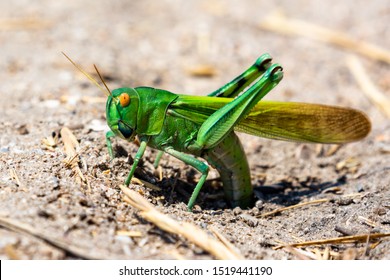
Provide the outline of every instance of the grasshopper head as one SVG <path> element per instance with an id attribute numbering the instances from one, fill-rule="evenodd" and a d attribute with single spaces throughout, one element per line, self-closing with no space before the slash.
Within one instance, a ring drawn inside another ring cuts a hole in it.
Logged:
<path id="1" fill-rule="evenodd" d="M 108 125 L 113 132 L 118 136 L 124 139 L 131 141 L 133 140 L 136 134 L 136 128 L 139 99 L 137 91 L 131 88 L 120 88 L 111 92 L 97 68 L 95 64 L 94 67 L 99 77 L 105 88 L 104 88 L 89 74 L 73 61 L 64 53 L 62 54 L 83 74 L 95 85 L 105 93 L 108 97 L 106 105 L 106 116 Z"/>
<path id="2" fill-rule="evenodd" d="M 122 138 L 127 140 L 132 141 L 136 135 L 136 130 L 137 118 L 139 99 L 137 92 L 132 88 L 120 88 L 112 91 L 112 94 L 108 97 L 106 105 L 106 116 L 108 125 L 113 132 L 118 136 Z"/>

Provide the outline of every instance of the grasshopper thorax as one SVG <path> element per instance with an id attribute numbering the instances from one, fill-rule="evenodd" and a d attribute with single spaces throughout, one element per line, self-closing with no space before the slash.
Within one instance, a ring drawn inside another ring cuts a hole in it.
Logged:
<path id="1" fill-rule="evenodd" d="M 131 88 L 120 88 L 112 91 L 112 94 L 108 97 L 106 105 L 106 115 L 107 123 L 111 130 L 118 136 L 122 138 L 130 141 L 134 138 L 136 134 L 137 124 L 137 118 L 139 101 L 139 97 L 135 89 Z"/>

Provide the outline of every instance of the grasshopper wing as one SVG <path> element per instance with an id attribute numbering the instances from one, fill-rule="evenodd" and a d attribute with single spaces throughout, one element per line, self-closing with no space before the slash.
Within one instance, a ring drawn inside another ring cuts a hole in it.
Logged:
<path id="1" fill-rule="evenodd" d="M 249 113 L 246 117 L 239 122 L 234 128 L 235 131 L 241 132 L 265 138 L 288 141 L 338 144 L 356 141 L 362 139 L 370 132 L 371 126 L 370 122 L 365 114 L 357 110 L 348 108 L 316 104 L 289 102 L 267 101 L 260 101 Z M 201 124 L 214 112 L 232 100 L 231 98 L 192 96 L 181 95 L 170 108 L 170 112 L 175 115 L 192 121 Z"/>
<path id="2" fill-rule="evenodd" d="M 266 138 L 291 141 L 340 144 L 359 140 L 365 137 L 370 132 L 371 126 L 370 122 L 364 113 L 357 110 L 348 108 L 315 104 L 289 102 L 261 101 L 252 109 L 246 118 L 235 127 L 234 130 Z"/>

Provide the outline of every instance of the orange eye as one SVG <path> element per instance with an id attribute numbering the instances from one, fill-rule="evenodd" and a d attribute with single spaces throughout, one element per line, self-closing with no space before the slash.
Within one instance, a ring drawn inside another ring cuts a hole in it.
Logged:
<path id="1" fill-rule="evenodd" d="M 122 107 L 127 107 L 130 103 L 130 96 L 126 93 L 122 93 L 119 97 L 119 101 Z"/>

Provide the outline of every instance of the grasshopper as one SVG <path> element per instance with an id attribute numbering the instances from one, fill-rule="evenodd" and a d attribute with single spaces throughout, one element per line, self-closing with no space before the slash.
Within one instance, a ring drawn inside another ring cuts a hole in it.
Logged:
<path id="1" fill-rule="evenodd" d="M 265 138 L 300 142 L 340 144 L 359 140 L 367 136 L 371 128 L 370 122 L 364 113 L 354 109 L 316 104 L 269 101 L 259 101 L 283 79 L 283 70 L 281 65 L 273 63 L 270 54 L 262 54 L 252 66 L 228 83 L 206 96 L 188 96 L 150 87 L 120 88 L 110 91 L 95 65 L 96 70 L 104 85 L 105 89 L 89 75 L 64 54 L 74 65 L 107 95 L 106 110 L 107 123 L 110 129 L 105 136 L 110 157 L 114 157 L 111 138 L 117 136 L 131 142 L 137 137 L 141 144 L 134 158 L 134 162 L 125 182 L 126 187 L 129 183 L 147 146 L 160 150 L 159 159 L 164 152 L 195 168 L 201 175 L 186 207 L 191 211 L 209 172 L 209 164 L 218 170 L 223 184 L 225 197 L 230 206 L 249 207 L 253 202 L 253 188 L 251 182 L 249 165 L 242 145 L 235 132 L 242 132 Z"/>

